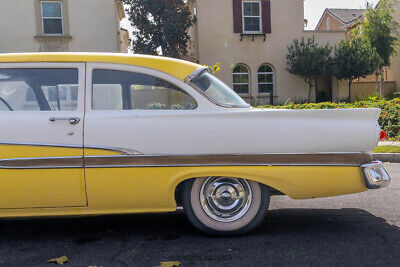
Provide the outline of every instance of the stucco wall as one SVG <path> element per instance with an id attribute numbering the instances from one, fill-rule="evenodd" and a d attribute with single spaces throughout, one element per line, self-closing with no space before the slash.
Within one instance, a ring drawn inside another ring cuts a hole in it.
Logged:
<path id="1" fill-rule="evenodd" d="M 117 14 L 115 2 L 110 0 L 83 0 L 85 1 L 71 0 L 67 0 L 68 14 L 68 18 L 64 21 L 68 21 L 69 35 L 73 38 L 34 38 L 39 35 L 37 17 L 38 16 L 36 0 L 0 0 L 0 52 L 32 52 L 43 51 L 44 44 L 51 47 L 65 51 L 75 51 L 118 52 L 118 40 L 119 20 Z M 62 44 L 59 47 L 57 42 Z"/>
<path id="2" fill-rule="evenodd" d="M 199 60 L 201 64 L 212 65 L 219 61 L 222 69 L 216 75 L 232 87 L 232 69 L 238 62 L 249 66 L 251 78 L 251 95 L 244 95 L 248 101 L 253 97 L 258 97 L 265 104 L 269 98 L 268 94 L 263 96 L 258 94 L 257 73 L 259 66 L 264 63 L 271 64 L 275 70 L 276 100 L 282 102 L 288 99 L 305 99 L 308 94 L 308 87 L 301 77 L 295 76 L 287 72 L 286 65 L 287 46 L 291 44 L 295 38 L 315 36 L 316 40 L 324 44 L 329 40 L 332 44 L 341 39 L 343 33 L 331 32 L 304 32 L 304 13 L 303 0 L 271 0 L 272 20 L 272 34 L 267 34 L 266 41 L 260 36 L 256 36 L 253 42 L 251 37 L 244 37 L 240 41 L 240 34 L 233 34 L 233 13 L 232 0 L 197 0 Z"/>

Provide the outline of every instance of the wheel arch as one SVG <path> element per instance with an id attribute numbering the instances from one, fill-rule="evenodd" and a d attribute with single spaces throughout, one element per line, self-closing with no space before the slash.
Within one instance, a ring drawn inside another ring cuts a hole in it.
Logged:
<path id="1" fill-rule="evenodd" d="M 184 176 L 177 180 L 173 190 L 174 194 L 174 198 L 177 206 L 182 206 L 182 196 L 183 190 L 185 183 L 194 179 L 200 178 L 213 177 L 219 177 L 223 176 L 235 178 L 248 180 L 257 182 L 266 187 L 270 190 L 271 195 L 286 195 L 283 191 L 284 186 L 274 185 L 280 183 L 269 183 L 263 180 L 269 180 L 267 179 L 263 179 L 260 177 L 254 177 L 254 175 L 247 175 L 244 173 L 236 173 L 214 172 L 210 172 L 208 173 L 203 173 L 193 174 L 188 176 Z"/>

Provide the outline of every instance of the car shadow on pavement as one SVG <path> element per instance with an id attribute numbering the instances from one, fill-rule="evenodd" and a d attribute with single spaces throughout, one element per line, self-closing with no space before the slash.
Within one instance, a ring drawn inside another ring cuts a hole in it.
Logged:
<path id="1" fill-rule="evenodd" d="M 181 261 L 183 265 L 249 265 L 281 265 L 294 264 L 299 265 L 322 264 L 369 265 L 373 264 L 384 265 L 395 265 L 400 263 L 400 229 L 387 223 L 383 218 L 377 217 L 366 211 L 358 209 L 282 209 L 270 211 L 262 224 L 255 232 L 245 236 L 230 238 L 220 238 L 204 236 L 192 227 L 186 219 L 182 211 L 168 214 L 156 214 L 70 218 L 15 220 L 0 220 L 0 265 L 6 263 L 38 265 L 45 264 L 48 259 L 68 254 L 72 265 L 137 265 L 156 266 L 159 262 L 171 260 Z"/>

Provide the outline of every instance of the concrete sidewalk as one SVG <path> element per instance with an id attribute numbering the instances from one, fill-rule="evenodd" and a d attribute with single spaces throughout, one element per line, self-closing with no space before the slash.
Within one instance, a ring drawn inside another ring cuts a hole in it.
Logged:
<path id="1" fill-rule="evenodd" d="M 400 142 L 396 141 L 380 141 L 378 144 L 378 146 L 400 146 Z"/>

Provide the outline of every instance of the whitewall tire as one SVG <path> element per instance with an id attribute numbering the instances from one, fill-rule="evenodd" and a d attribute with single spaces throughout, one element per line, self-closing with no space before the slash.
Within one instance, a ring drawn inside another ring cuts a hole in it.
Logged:
<path id="1" fill-rule="evenodd" d="M 243 179 L 228 177 L 209 177 L 205 178 L 197 178 L 186 182 L 184 187 L 182 200 L 185 213 L 192 224 L 202 232 L 213 235 L 237 235 L 244 234 L 252 230 L 262 222 L 268 209 L 270 198 L 270 193 L 267 187 L 256 182 Z"/>

